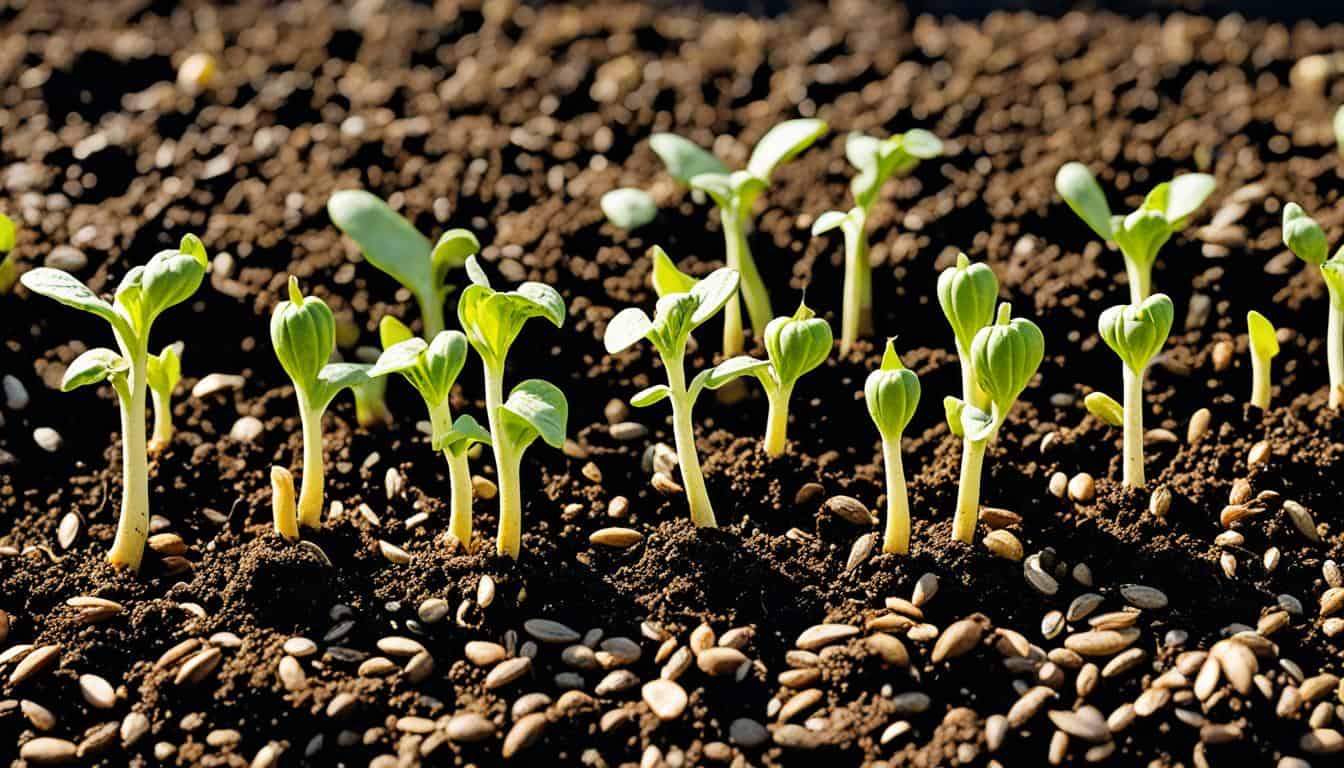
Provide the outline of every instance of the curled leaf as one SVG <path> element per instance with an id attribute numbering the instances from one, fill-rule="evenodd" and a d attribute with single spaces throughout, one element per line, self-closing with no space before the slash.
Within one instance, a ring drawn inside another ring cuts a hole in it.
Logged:
<path id="1" fill-rule="evenodd" d="M 1121 427 L 1124 422 L 1123 406 L 1110 396 L 1098 391 L 1090 393 L 1084 398 L 1085 407 L 1090 413 L 1108 425 L 1114 427 Z"/>

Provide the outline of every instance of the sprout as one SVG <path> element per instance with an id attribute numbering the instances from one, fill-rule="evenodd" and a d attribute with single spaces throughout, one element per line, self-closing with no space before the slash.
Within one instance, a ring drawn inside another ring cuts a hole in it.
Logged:
<path id="1" fill-rule="evenodd" d="M 274 311 L 269 328 L 275 355 L 294 385 L 300 413 L 303 444 L 302 486 L 298 506 L 299 524 L 316 529 L 320 528 L 324 496 L 324 467 L 322 417 L 331 402 L 341 390 L 362 385 L 368 378 L 369 365 L 328 362 L 334 351 L 334 318 L 326 303 L 314 296 L 304 297 L 300 291 L 297 278 L 291 276 L 288 284 L 289 300 L 281 302 Z"/>
<path id="2" fill-rule="evenodd" d="M 970 355 L 976 384 L 987 397 L 989 411 L 951 396 L 945 399 L 949 420 L 959 420 L 964 442 L 957 506 L 953 526 L 953 539 L 967 543 L 972 542 L 978 517 L 982 467 L 986 451 L 1017 399 L 1035 374 L 1043 359 L 1044 343 L 1042 333 L 1034 323 L 1023 318 L 1011 319 L 1011 305 L 1003 303 L 998 306 L 997 323 L 978 330 L 971 344 Z"/>
<path id="3" fill-rule="evenodd" d="M 718 366 L 701 372 L 687 386 L 683 359 L 691 332 L 708 320 L 733 299 L 739 285 L 739 274 L 733 269 L 724 266 L 680 292 L 666 292 L 659 298 L 653 320 L 639 308 L 625 308 L 609 322 L 604 335 L 605 349 L 613 355 L 645 339 L 651 342 L 662 360 L 668 382 L 647 388 L 630 398 L 635 407 L 647 407 L 668 398 L 672 402 L 674 439 L 692 521 L 698 527 L 715 527 L 717 523 L 706 488 L 695 444 L 692 411 L 699 394 L 706 389 L 717 389 L 739 377 L 763 370 L 769 363 L 742 356 L 731 358 Z M 661 249 L 655 248 L 655 261 Z"/>
<path id="4" fill-rule="evenodd" d="M 887 518 L 883 540 L 883 552 L 908 555 L 911 524 L 908 499 L 901 452 L 901 438 L 915 411 L 921 395 L 920 382 L 915 373 L 903 366 L 895 350 L 893 340 L 888 340 L 880 369 L 869 374 L 864 387 L 865 397 L 871 418 L 881 434 L 885 473 L 887 480 Z"/>
<path id="5" fill-rule="evenodd" d="M 1123 363 L 1123 483 L 1126 487 L 1142 488 L 1145 483 L 1143 448 L 1143 377 L 1145 369 L 1167 341 L 1174 318 L 1174 307 L 1167 295 L 1158 293 L 1138 304 L 1113 306 L 1102 313 L 1099 320 L 1099 332 L 1106 345 L 1114 351 Z"/>
<path id="6" fill-rule="evenodd" d="M 643 190 L 634 188 L 620 188 L 605 193 L 600 200 L 600 206 L 604 214 L 613 225 L 625 230 L 634 230 L 651 222 L 657 216 L 657 207 L 651 196 Z"/>
<path id="7" fill-rule="evenodd" d="M 284 467 L 272 466 L 271 473 L 273 523 L 277 533 L 289 542 L 297 541 L 300 537 L 298 525 L 298 515 L 296 507 L 294 482 L 292 473 Z"/>
<path id="8" fill-rule="evenodd" d="M 463 229 L 448 229 L 434 245 L 408 221 L 371 193 L 361 190 L 345 190 L 332 195 L 327 206 L 329 215 L 338 228 L 359 245 L 369 263 L 390 276 L 411 292 L 419 305 L 426 338 L 432 338 L 445 328 L 443 310 L 446 297 L 456 288 L 446 283 L 449 271 L 463 266 L 467 258 L 480 251 L 479 241 L 471 232 Z"/>
<path id="9" fill-rule="evenodd" d="M 821 365 L 829 357 L 833 344 L 833 335 L 828 323 L 815 317 L 815 313 L 802 302 L 793 317 L 780 317 L 773 320 L 766 326 L 765 337 L 768 364 L 753 370 L 763 385 L 769 404 L 764 446 L 768 457 L 778 457 L 786 451 L 789 404 L 795 384 L 800 377 Z"/>
<path id="10" fill-rule="evenodd" d="M 1101 238 L 1118 246 L 1125 260 L 1132 304 L 1139 304 L 1150 296 L 1152 268 L 1159 250 L 1173 234 L 1184 229 L 1193 213 L 1204 203 L 1215 188 L 1215 180 L 1211 175 L 1199 173 L 1178 175 L 1170 181 L 1159 184 L 1150 191 L 1139 208 L 1126 216 L 1113 215 L 1104 194 L 1092 173 L 1082 163 L 1070 162 L 1061 167 L 1055 178 L 1056 189 L 1073 211 Z"/>
<path id="11" fill-rule="evenodd" d="M 121 416 L 123 471 L 123 501 L 116 534 L 109 559 L 115 566 L 139 570 L 149 526 L 148 472 L 145 413 L 149 363 L 148 342 L 154 320 L 165 310 L 188 299 L 198 288 L 204 277 L 208 259 L 204 247 L 195 235 L 184 236 L 178 249 L 160 251 L 144 265 L 130 269 L 117 287 L 112 304 L 101 299 L 80 281 L 64 271 L 43 267 L 25 273 L 20 280 L 31 291 L 100 317 L 110 324 L 118 349 L 93 348 L 80 355 L 67 369 L 62 385 L 62 391 L 109 380 L 118 397 Z"/>
<path id="12" fill-rule="evenodd" d="M 391 417 L 387 408 L 385 399 L 386 385 L 386 378 L 370 378 L 361 384 L 351 387 L 355 402 L 356 420 L 360 427 L 367 429 L 385 425 L 390 421 Z"/>
<path id="13" fill-rule="evenodd" d="M 1084 399 L 1084 404 L 1088 412 L 1106 424 L 1113 427 L 1120 427 L 1124 425 L 1124 410 L 1121 404 L 1107 394 L 1097 391 L 1088 394 Z"/>
<path id="14" fill-rule="evenodd" d="M 816 236 L 838 227 L 843 231 L 845 243 L 845 268 L 841 342 L 840 353 L 845 356 L 859 337 L 873 334 L 871 268 L 867 227 L 868 218 L 885 182 L 892 177 L 907 175 L 924 159 L 930 159 L 942 155 L 943 147 L 939 139 L 927 131 L 916 129 L 881 140 L 858 133 L 850 133 L 846 141 L 846 156 L 859 173 L 851 182 L 850 188 L 856 204 L 849 212 L 829 211 L 820 215 L 812 226 L 812 235 Z"/>
<path id="15" fill-rule="evenodd" d="M 746 170 L 733 172 L 714 156 L 681 137 L 666 133 L 653 134 L 650 141 L 651 148 L 664 162 L 669 173 L 680 182 L 708 194 L 719 208 L 726 249 L 726 265 L 739 273 L 742 302 L 746 305 L 752 327 L 759 337 L 773 316 L 769 296 L 751 253 L 747 237 L 752 221 L 752 209 L 756 200 L 768 187 L 774 170 L 810 146 L 829 129 L 825 122 L 813 119 L 794 119 L 778 124 L 768 131 L 752 151 Z M 743 347 L 741 306 L 736 300 L 725 305 L 723 353 L 727 356 L 741 354 Z"/>
<path id="16" fill-rule="evenodd" d="M 459 298 L 458 317 L 469 343 L 482 359 L 490 440 L 495 455 L 498 478 L 500 506 L 497 551 L 516 559 L 520 552 L 522 516 L 520 477 L 521 458 L 527 447 L 539 437 L 553 448 L 560 449 L 564 443 L 568 409 L 566 398 L 558 388 L 543 380 L 527 380 L 514 387 L 506 401 L 503 396 L 505 364 L 508 351 L 527 321 L 535 317 L 544 318 L 558 328 L 562 326 L 567 313 L 564 301 L 552 286 L 526 281 L 514 291 L 505 292 L 495 291 L 473 255 L 465 260 L 466 271 L 471 282 Z"/>
<path id="17" fill-rule="evenodd" d="M 184 345 L 180 341 L 164 348 L 158 356 L 148 356 L 146 370 L 147 382 L 154 410 L 154 431 L 148 446 L 149 453 L 156 454 L 167 448 L 171 443 L 174 430 L 172 422 L 171 397 L 181 377 L 181 365 L 180 358 Z"/>
<path id="18" fill-rule="evenodd" d="M 940 274 L 937 284 L 938 299 L 944 314 L 953 330 L 962 376 L 962 401 L 983 411 L 991 407 L 987 396 L 977 385 L 970 350 L 977 333 L 993 321 L 998 289 L 997 279 L 991 269 L 983 263 L 972 264 L 964 253 L 959 253 L 955 265 L 946 269 Z M 949 415 L 949 427 L 954 434 L 962 436 L 960 417 Z"/>
<path id="19" fill-rule="evenodd" d="M 18 277 L 18 267 L 14 253 L 17 237 L 16 227 L 11 219 L 0 212 L 0 295 L 7 294 L 12 288 Z"/>
<path id="20" fill-rule="evenodd" d="M 470 551 L 472 544 L 472 489 L 468 452 L 474 443 L 490 443 L 490 436 L 472 416 L 464 414 L 453 419 L 450 400 L 452 388 L 466 361 L 468 344 L 465 335 L 457 331 L 442 331 L 430 342 L 414 337 L 406 326 L 389 315 L 380 322 L 380 336 L 385 350 L 368 374 L 377 380 L 386 381 L 387 374 L 400 373 L 419 392 L 428 410 L 431 427 L 431 443 L 434 450 L 442 451 L 449 467 L 450 501 L 449 533 Z"/>
<path id="21" fill-rule="evenodd" d="M 1274 326 L 1265 316 L 1253 310 L 1247 314 L 1247 322 L 1252 368 L 1252 387 L 1251 404 L 1263 410 L 1267 410 L 1271 401 L 1272 359 L 1279 354 L 1279 344 Z"/>
<path id="22" fill-rule="evenodd" d="M 1327 332 L 1326 350 L 1330 384 L 1329 407 L 1337 409 L 1344 405 L 1344 245 L 1327 261 L 1328 244 L 1322 228 L 1295 203 L 1289 203 L 1284 207 L 1283 222 L 1283 237 L 1285 245 L 1302 260 L 1318 267 L 1326 285 L 1330 301 Z"/>

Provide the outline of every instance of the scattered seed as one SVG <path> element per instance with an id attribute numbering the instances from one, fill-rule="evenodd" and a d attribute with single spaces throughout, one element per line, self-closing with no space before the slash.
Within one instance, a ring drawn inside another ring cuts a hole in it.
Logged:
<path id="1" fill-rule="evenodd" d="M 524 656 L 507 659 L 499 663 L 488 673 L 483 686 L 488 690 L 494 690 L 514 682 L 521 678 L 531 670 L 532 664 L 530 658 Z"/>
<path id="2" fill-rule="evenodd" d="M 59 661 L 61 653 L 61 646 L 57 644 L 36 647 L 26 654 L 18 663 L 12 671 L 9 678 L 10 687 L 16 686 L 33 677 L 45 671 Z"/>
<path id="3" fill-rule="evenodd" d="M 1068 487 L 1068 494 L 1069 498 L 1077 502 L 1084 503 L 1092 500 L 1095 495 L 1095 482 L 1093 478 L 1090 474 L 1084 472 L 1075 475 L 1069 480 Z"/>
<path id="4" fill-rule="evenodd" d="M 1016 562 L 1021 560 L 1023 556 L 1023 546 L 1014 534 L 1005 529 L 997 529 L 990 532 L 983 540 L 986 547 L 995 555 L 1001 558 Z"/>
<path id="5" fill-rule="evenodd" d="M 380 552 L 385 559 L 394 564 L 399 565 L 406 565 L 410 563 L 412 558 L 409 552 L 402 548 L 389 542 L 379 539 L 378 544 Z"/>
<path id="6" fill-rule="evenodd" d="M 1202 407 L 1197 410 L 1193 414 L 1188 425 L 1186 438 L 1188 443 L 1192 445 L 1199 441 L 1209 430 L 1211 423 L 1212 414 L 1208 408 Z"/>
<path id="7" fill-rule="evenodd" d="M 659 719 L 665 721 L 677 719 L 682 713 L 687 705 L 688 699 L 686 692 L 679 684 L 671 680 L 660 679 L 647 682 L 642 686 L 641 697 Z"/>
<path id="8" fill-rule="evenodd" d="M 856 525 L 871 525 L 877 522 L 865 504 L 852 497 L 843 495 L 837 495 L 829 498 L 823 503 L 822 508 L 826 512 Z"/>
<path id="9" fill-rule="evenodd" d="M 524 630 L 531 637 L 540 642 L 552 644 L 570 644 L 579 641 L 581 636 L 578 632 L 565 625 L 558 622 L 546 619 L 531 619 L 524 622 Z"/>
<path id="10" fill-rule="evenodd" d="M 591 544 L 616 548 L 627 548 L 638 544 L 643 538 L 642 534 L 635 530 L 629 528 L 613 527 L 607 527 L 594 532 L 590 535 L 589 540 Z"/>
<path id="11" fill-rule="evenodd" d="M 776 718 L 778 723 L 785 723 L 797 716 L 811 710 L 819 704 L 823 697 L 822 690 L 815 688 L 809 688 L 796 693 L 783 704 Z"/>
<path id="12" fill-rule="evenodd" d="M 1139 636 L 1138 630 L 1132 629 L 1123 629 L 1088 631 L 1071 635 L 1065 639 L 1065 647 L 1087 657 L 1109 656 L 1124 650 L 1135 642 Z"/>
<path id="13" fill-rule="evenodd" d="M 81 674 L 78 681 L 80 692 L 86 702 L 96 709 L 111 709 L 116 703 L 116 693 L 112 685 L 103 677 L 93 674 Z"/>
<path id="14" fill-rule="evenodd" d="M 72 742 L 62 739 L 50 737 L 37 737 L 23 744 L 19 752 L 19 757 L 24 760 L 36 765 L 51 765 L 67 763 L 75 759 L 78 753 L 78 747 Z"/>
<path id="15" fill-rule="evenodd" d="M 1167 596 L 1161 591 L 1152 587 L 1135 584 L 1128 584 L 1120 586 L 1120 591 L 1123 598 L 1132 605 L 1143 610 L 1160 610 L 1166 608 L 1169 603 Z"/>
<path id="16" fill-rule="evenodd" d="M 222 659 L 222 653 L 217 647 L 209 647 L 197 652 L 187 659 L 175 676 L 175 685 L 192 684 L 198 684 L 218 667 Z"/>
<path id="17" fill-rule="evenodd" d="M 501 751 L 502 758 L 508 759 L 519 752 L 527 749 L 540 740 L 547 724 L 547 717 L 541 713 L 531 713 L 517 720 L 505 736 Z"/>
<path id="18" fill-rule="evenodd" d="M 939 636 L 931 655 L 931 662 L 937 663 L 963 655 L 973 649 L 981 640 L 988 621 L 979 613 L 953 623 Z"/>
<path id="19" fill-rule="evenodd" d="M 732 673 L 749 660 L 742 652 L 732 648 L 720 647 L 714 647 L 701 652 L 696 656 L 697 665 L 702 671 L 711 676 L 720 676 Z"/>
<path id="20" fill-rule="evenodd" d="M 492 605 L 496 596 L 496 585 L 494 579 L 488 575 L 483 575 L 479 581 L 477 587 L 476 601 L 481 609 L 486 609 Z"/>
<path id="21" fill-rule="evenodd" d="M 1312 515 L 1305 507 L 1293 500 L 1285 500 L 1282 506 L 1296 529 L 1306 538 L 1310 541 L 1319 543 L 1321 538 Z"/>
<path id="22" fill-rule="evenodd" d="M 449 720 L 445 729 L 447 738 L 454 742 L 471 743 L 483 741 L 493 736 L 496 731 L 495 723 L 476 712 L 463 712 L 455 715 Z"/>
<path id="23" fill-rule="evenodd" d="M 1047 701 L 1057 697 L 1056 691 L 1044 686 L 1035 686 L 1024 693 L 1012 706 L 1007 714 L 1008 725 L 1014 729 L 1018 729 L 1034 718 Z"/>
<path id="24" fill-rule="evenodd" d="M 859 628 L 848 624 L 827 623 L 815 625 L 805 630 L 798 637 L 795 644 L 798 649 L 814 651 L 849 638 L 859 633 Z"/>

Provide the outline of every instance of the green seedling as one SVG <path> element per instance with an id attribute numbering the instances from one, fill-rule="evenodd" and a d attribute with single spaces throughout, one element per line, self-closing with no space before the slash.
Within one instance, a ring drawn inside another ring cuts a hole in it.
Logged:
<path id="1" fill-rule="evenodd" d="M 447 297 L 456 287 L 446 284 L 450 271 L 462 267 L 467 258 L 479 252 L 480 245 L 475 235 L 464 229 L 452 229 L 445 232 L 435 244 L 431 244 L 412 224 L 371 193 L 361 190 L 347 190 L 334 193 L 327 204 L 329 215 L 338 228 L 358 244 L 368 262 L 396 280 L 414 296 L 420 308 L 425 336 L 431 339 L 444 329 L 444 305 Z"/>
<path id="2" fill-rule="evenodd" d="M 1123 362 L 1123 486 L 1142 489 L 1145 484 L 1143 409 L 1143 383 L 1145 370 L 1167 341 L 1174 318 L 1174 307 L 1167 295 L 1158 293 L 1138 304 L 1112 306 L 1102 313 L 1099 320 L 1099 332 L 1103 341 Z"/>
<path id="3" fill-rule="evenodd" d="M 829 356 L 833 346 L 833 336 L 829 324 L 824 320 L 816 318 L 814 312 L 803 303 L 793 316 L 776 318 L 766 325 L 765 338 L 768 364 L 755 370 L 756 375 L 763 385 L 769 404 L 764 446 L 767 455 L 773 458 L 782 455 L 787 449 L 787 434 L 790 400 L 798 378 L 820 366 Z"/>
<path id="4" fill-rule="evenodd" d="M 474 257 L 467 257 L 465 264 L 470 283 L 459 298 L 458 317 L 469 343 L 482 360 L 485 378 L 486 404 L 490 438 L 496 461 L 500 505 L 497 552 L 517 559 L 521 550 L 522 517 L 520 467 L 524 450 L 539 437 L 552 448 L 561 449 L 564 443 L 568 409 L 565 395 L 551 383 L 535 379 L 522 382 L 511 391 L 507 400 L 503 398 L 505 363 L 508 351 L 528 320 L 537 317 L 543 318 L 558 328 L 564 324 L 566 307 L 558 292 L 550 286 L 534 282 L 523 283 L 514 291 L 502 292 L 492 288 L 486 275 Z"/>
<path id="5" fill-rule="evenodd" d="M 9 293 L 18 278 L 18 266 L 14 254 L 17 238 L 17 231 L 12 219 L 0 212 L 0 295 Z"/>
<path id="6" fill-rule="evenodd" d="M 1333 256 L 1327 259 L 1328 245 L 1324 232 L 1317 222 L 1306 214 L 1297 203 L 1289 203 L 1284 207 L 1283 222 L 1283 239 L 1286 246 L 1301 259 L 1318 268 L 1325 283 L 1329 297 L 1329 307 L 1326 349 L 1330 385 L 1329 408 L 1338 409 L 1344 402 L 1344 246 L 1340 247 Z"/>
<path id="7" fill-rule="evenodd" d="M 600 206 L 604 214 L 613 225 L 625 230 L 633 230 L 652 222 L 657 214 L 657 207 L 652 197 L 645 191 L 635 188 L 620 188 L 605 193 L 600 200 Z"/>
<path id="8" fill-rule="evenodd" d="M 1211 175 L 1199 173 L 1178 175 L 1168 182 L 1160 183 L 1150 191 L 1139 208 L 1125 216 L 1113 215 L 1101 187 L 1087 167 L 1077 162 L 1070 162 L 1061 167 L 1055 179 L 1056 189 L 1073 211 L 1104 241 L 1116 244 L 1125 259 L 1132 304 L 1139 304 L 1150 296 L 1152 268 L 1160 249 L 1172 235 L 1185 229 L 1194 213 L 1214 191 L 1215 181 Z"/>
<path id="9" fill-rule="evenodd" d="M 300 537 L 293 476 L 286 467 L 272 466 L 271 473 L 273 524 L 277 533 L 286 540 L 292 542 L 298 541 Z"/>
<path id="10" fill-rule="evenodd" d="M 1252 384 L 1251 405 L 1267 411 L 1271 400 L 1272 378 L 1272 359 L 1279 354 L 1280 348 L 1275 327 L 1263 314 L 1253 310 L 1247 314 L 1247 323 L 1252 369 Z"/>
<path id="11" fill-rule="evenodd" d="M 732 171 L 718 158 L 684 138 L 668 133 L 653 134 L 649 145 L 663 161 L 669 173 L 680 182 L 708 194 L 720 210 L 726 253 L 726 265 L 739 273 L 741 302 L 745 303 L 752 327 L 759 338 L 774 315 L 769 296 L 751 252 L 748 241 L 755 202 L 768 187 L 774 170 L 809 147 L 829 129 L 825 122 L 813 119 L 794 119 L 778 124 L 768 131 L 752 151 L 746 170 Z M 741 303 L 733 301 L 725 305 L 723 351 L 725 356 L 739 355 L 744 349 Z"/>
<path id="12" fill-rule="evenodd" d="M 921 395 L 921 386 L 916 374 L 903 366 L 895 350 L 893 340 L 888 340 L 880 368 L 867 376 L 864 389 L 869 414 L 881 434 L 884 465 L 887 483 L 887 517 L 883 540 L 883 552 L 908 555 L 911 529 L 909 504 L 903 467 L 901 444 L 902 436 L 916 409 Z"/>
<path id="13" fill-rule="evenodd" d="M 652 319 L 640 308 L 625 308 L 609 322 L 604 337 L 605 349 L 614 355 L 643 340 L 648 340 L 659 354 L 669 383 L 648 387 L 631 398 L 631 405 L 645 408 L 668 398 L 672 405 L 674 440 L 692 522 L 698 527 L 715 527 L 717 522 L 707 491 L 695 444 L 692 411 L 697 398 L 705 389 L 717 389 L 742 376 L 761 372 L 770 364 L 739 355 L 700 373 L 687 386 L 684 362 L 686 347 L 692 331 L 707 321 L 733 299 L 739 285 L 739 276 L 735 269 L 723 267 L 682 291 L 661 294 Z"/>
<path id="14" fill-rule="evenodd" d="M 960 420 L 963 439 L 963 454 L 952 538 L 965 543 L 972 543 L 978 517 L 981 481 L 985 453 L 1017 400 L 1038 369 L 1044 354 L 1043 334 L 1035 324 L 1023 318 L 1011 318 L 1011 305 L 1003 303 L 998 306 L 997 323 L 979 329 L 971 343 L 970 353 L 976 384 L 987 397 L 989 405 L 987 410 L 953 397 L 946 398 L 944 403 L 950 420 Z"/>
<path id="15" fill-rule="evenodd" d="M 490 443 L 490 435 L 471 415 L 462 414 L 454 420 L 450 400 L 452 388 L 466 361 L 468 346 L 466 336 L 459 331 L 443 331 L 428 342 L 414 336 L 404 324 L 389 315 L 380 322 L 380 337 L 385 350 L 368 374 L 381 380 L 391 373 L 400 373 L 420 394 L 427 408 L 431 426 L 431 444 L 434 450 L 442 452 L 449 466 L 450 500 L 449 533 L 469 551 L 472 547 L 472 488 L 468 451 L 476 443 Z"/>
<path id="16" fill-rule="evenodd" d="M 978 332 L 993 322 L 998 290 L 998 282 L 992 270 L 983 263 L 972 264 L 964 253 L 959 253 L 955 265 L 942 271 L 937 282 L 937 293 L 940 306 L 953 331 L 961 371 L 962 385 L 961 401 L 984 411 L 990 408 L 989 396 L 978 387 L 970 352 L 971 346 Z M 948 418 L 949 429 L 956 435 L 962 436 L 960 416 Z"/>
<path id="17" fill-rule="evenodd" d="M 296 278 L 291 275 L 288 285 L 289 299 L 278 304 L 271 319 L 270 334 L 276 357 L 294 385 L 301 421 L 303 448 L 302 484 L 298 505 L 298 522 L 307 527 L 319 530 L 324 502 L 324 453 L 322 417 L 332 401 L 343 389 L 361 386 L 369 379 L 369 364 L 329 363 L 335 348 L 335 322 L 331 310 L 319 297 L 302 295 Z"/>
<path id="18" fill-rule="evenodd" d="M 109 560 L 117 567 L 139 570 L 148 534 L 150 514 L 146 428 L 146 396 L 148 388 L 149 339 L 153 323 L 163 311 L 188 299 L 198 289 L 204 277 L 208 261 L 204 246 L 195 235 L 184 236 L 178 249 L 160 251 L 144 265 L 131 269 L 118 285 L 111 304 L 96 295 L 78 279 L 64 271 L 44 267 L 31 270 L 21 277 L 22 284 L 33 292 L 102 318 L 111 326 L 118 350 L 100 347 L 87 350 L 71 363 L 62 382 L 63 391 L 108 380 L 118 397 L 121 415 L 123 472 L 122 507 Z"/>
<path id="19" fill-rule="evenodd" d="M 368 429 L 387 425 L 391 418 L 386 403 L 386 379 L 382 377 L 372 377 L 362 384 L 352 387 L 352 392 L 355 402 L 356 420 L 360 427 Z"/>
<path id="20" fill-rule="evenodd" d="M 147 382 L 154 411 L 154 428 L 152 437 L 149 442 L 148 449 L 151 454 L 156 454 L 167 448 L 171 443 L 174 432 L 171 408 L 171 397 L 181 377 L 181 354 L 184 346 L 180 341 L 164 348 L 158 356 L 148 356 L 146 370 Z"/>
<path id="21" fill-rule="evenodd" d="M 916 129 L 881 140 L 858 133 L 850 133 L 846 141 L 846 157 L 859 172 L 849 186 L 856 205 L 849 212 L 829 211 L 820 215 L 812 228 L 813 237 L 840 227 L 845 241 L 845 267 L 840 354 L 846 356 L 859 337 L 873 334 L 872 305 L 872 269 L 869 255 L 868 218 L 885 182 L 891 178 L 907 175 L 923 160 L 940 156 L 943 150 L 942 141 L 927 131 Z"/>

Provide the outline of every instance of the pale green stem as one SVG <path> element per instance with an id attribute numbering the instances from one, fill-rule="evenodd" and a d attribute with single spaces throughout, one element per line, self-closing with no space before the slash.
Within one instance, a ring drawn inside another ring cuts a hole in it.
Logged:
<path id="1" fill-rule="evenodd" d="M 383 377 L 373 377 L 363 384 L 351 388 L 355 399 L 357 424 L 366 429 L 385 425 L 389 419 L 385 399 L 386 383 L 387 379 Z"/>
<path id="2" fill-rule="evenodd" d="M 486 407 L 498 477 L 499 516 L 497 539 L 497 553 L 517 559 L 521 550 L 522 513 L 520 483 L 520 466 L 521 457 L 505 437 L 502 429 L 500 412 L 503 402 L 503 369 L 485 365 Z"/>
<path id="3" fill-rule="evenodd" d="M 1251 404 L 1263 410 L 1268 410 L 1271 399 L 1271 379 L 1272 357 L 1257 355 L 1253 345 L 1251 352 L 1252 378 L 1252 387 Z"/>
<path id="4" fill-rule="evenodd" d="M 990 408 L 989 395 L 979 387 L 974 374 L 974 370 L 969 350 L 958 340 L 955 344 L 961 371 L 963 402 L 985 411 Z"/>
<path id="5" fill-rule="evenodd" d="M 739 294 L 742 300 L 732 299 L 724 307 L 724 339 L 723 352 L 726 357 L 741 354 L 744 348 L 742 313 L 741 304 L 745 303 L 752 326 L 758 338 L 762 336 L 765 327 L 773 317 L 769 296 L 751 253 L 747 237 L 748 218 L 746 214 L 730 209 L 720 209 L 725 241 L 727 266 L 737 270 L 740 276 Z"/>
<path id="6" fill-rule="evenodd" d="M 847 354 L 859 337 L 873 334 L 872 305 L 872 269 L 869 258 L 869 241 L 865 226 L 866 218 L 857 222 L 847 221 L 843 228 L 846 249 L 845 263 L 844 292 L 840 352 L 842 356 Z"/>
<path id="7" fill-rule="evenodd" d="M 979 507 L 981 479 L 984 459 L 989 440 L 974 441 L 968 439 L 963 441 L 963 453 L 958 490 L 958 500 L 953 525 L 953 539 L 965 543 L 972 543 L 977 525 Z"/>
<path id="8" fill-rule="evenodd" d="M 887 486 L 887 517 L 883 540 L 883 552 L 904 555 L 908 554 L 911 528 L 909 505 L 901 452 L 901 440 L 899 435 L 891 440 L 883 439 L 882 445 Z"/>
<path id="9" fill-rule="evenodd" d="M 157 453 L 165 449 L 171 444 L 174 430 L 172 422 L 171 405 L 171 391 L 163 396 L 156 390 L 149 390 L 154 412 L 154 426 L 153 435 L 149 445 L 150 453 Z"/>
<path id="10" fill-rule="evenodd" d="M 770 457 L 777 457 L 784 454 L 787 450 L 787 438 L 789 407 L 792 391 L 792 385 L 775 388 L 767 388 L 768 410 L 767 425 L 764 444 L 766 454 Z"/>
<path id="11" fill-rule="evenodd" d="M 1332 303 L 1329 313 L 1327 341 L 1327 358 L 1330 382 L 1329 406 L 1334 409 L 1339 409 L 1344 402 L 1344 310 L 1338 309 Z"/>
<path id="12" fill-rule="evenodd" d="M 314 529 L 321 529 L 324 500 L 324 453 L 321 409 L 315 409 L 301 390 L 296 390 L 300 414 L 303 445 L 303 463 L 298 511 L 299 524 Z"/>
<path id="13" fill-rule="evenodd" d="M 683 485 L 688 501 L 692 522 L 698 527 L 718 527 L 708 494 L 695 444 L 695 435 L 692 420 L 693 403 L 686 389 L 682 349 L 674 357 L 660 352 L 667 374 L 673 415 L 673 431 Z"/>
<path id="14" fill-rule="evenodd" d="M 1127 273 L 1129 280 L 1131 304 L 1140 304 L 1149 297 L 1151 290 L 1151 283 L 1152 263 L 1141 264 L 1126 256 L 1125 260 Z"/>
<path id="15" fill-rule="evenodd" d="M 439 333 L 445 329 L 443 304 L 442 297 L 432 296 L 427 298 L 416 296 L 421 311 L 424 328 L 424 338 L 431 341 Z"/>
<path id="16" fill-rule="evenodd" d="M 140 350 L 129 350 L 123 345 L 123 351 L 132 361 L 128 393 L 123 389 L 119 394 L 123 447 L 123 500 L 114 541 L 109 556 L 110 562 L 115 566 L 137 571 L 140 566 L 149 529 L 149 506 L 145 408 L 146 404 L 146 354 Z"/>
<path id="17" fill-rule="evenodd" d="M 1143 450 L 1143 378 L 1142 373 L 1135 374 L 1127 365 L 1122 364 L 1123 374 L 1123 405 L 1124 419 L 1123 446 L 1123 486 L 1141 489 L 1145 484 L 1145 472 Z"/>
<path id="18" fill-rule="evenodd" d="M 455 453 L 445 450 L 445 457 L 448 461 L 451 499 L 450 506 L 449 533 L 463 544 L 464 548 L 470 551 L 472 547 L 472 487 L 468 456 L 465 450 Z"/>

